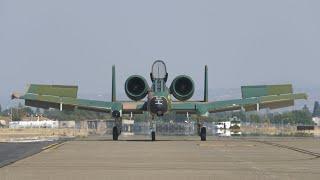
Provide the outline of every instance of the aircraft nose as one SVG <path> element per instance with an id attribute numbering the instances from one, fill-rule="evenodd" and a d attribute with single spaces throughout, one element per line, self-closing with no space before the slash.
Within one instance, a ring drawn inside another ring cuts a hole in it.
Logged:
<path id="1" fill-rule="evenodd" d="M 149 105 L 149 106 L 151 113 L 156 114 L 158 116 L 162 116 L 167 112 L 168 108 L 168 103 L 166 99 L 167 98 L 161 97 L 154 97 L 150 100 Z"/>

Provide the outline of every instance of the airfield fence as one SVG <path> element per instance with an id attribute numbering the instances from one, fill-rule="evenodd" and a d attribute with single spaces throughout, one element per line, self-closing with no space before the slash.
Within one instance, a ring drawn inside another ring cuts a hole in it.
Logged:
<path id="1" fill-rule="evenodd" d="M 115 122 L 111 120 L 89 120 L 87 121 L 59 121 L 59 128 L 49 128 L 43 127 L 33 128 L 19 128 L 11 129 L 7 127 L 0 128 L 0 139 L 6 138 L 40 136 L 68 136 L 66 137 L 98 135 L 103 136 L 112 134 L 112 128 Z M 210 136 L 214 135 L 221 136 L 241 135 L 244 136 L 315 136 L 320 137 L 320 128 L 317 126 L 312 130 L 297 131 L 297 125 L 281 124 L 252 123 L 245 123 L 241 124 L 241 128 L 235 133 L 229 130 L 217 130 L 212 122 L 205 122 L 204 124 L 207 128 L 207 135 Z M 192 136 L 197 135 L 197 126 L 194 121 L 186 122 L 179 122 L 169 121 L 161 122 L 159 120 L 156 124 L 156 130 L 158 135 L 173 136 Z M 150 127 L 149 122 L 137 122 L 130 124 L 123 124 L 123 132 L 130 135 L 146 135 L 150 134 Z"/>

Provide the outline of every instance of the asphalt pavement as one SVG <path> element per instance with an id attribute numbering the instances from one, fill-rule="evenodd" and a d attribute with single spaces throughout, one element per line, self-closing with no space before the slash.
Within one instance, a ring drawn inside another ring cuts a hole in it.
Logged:
<path id="1" fill-rule="evenodd" d="M 48 146 L 52 144 L 57 143 L 57 141 L 46 141 L 42 142 L 24 142 L 4 143 L 0 143 L 0 168 L 12 163 L 30 156 L 40 152 Z"/>

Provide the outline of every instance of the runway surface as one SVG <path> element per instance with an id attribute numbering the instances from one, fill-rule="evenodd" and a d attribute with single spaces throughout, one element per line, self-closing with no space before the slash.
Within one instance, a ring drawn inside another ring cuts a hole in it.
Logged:
<path id="1" fill-rule="evenodd" d="M 0 169 L 0 174 L 1 180 L 15 180 L 19 179 L 30 180 L 57 179 L 61 180 L 108 179 L 221 179 L 319 179 L 320 175 L 320 140 L 312 138 L 227 138 L 209 137 L 207 142 L 200 142 L 198 137 L 158 137 L 159 141 L 153 142 L 144 140 L 150 138 L 146 137 L 132 136 L 134 137 L 121 137 L 120 141 L 116 142 L 108 140 L 111 137 L 95 138 L 91 138 L 83 140 L 68 141 L 58 146 L 52 147 L 37 154 L 4 167 Z"/>
<path id="2" fill-rule="evenodd" d="M 16 161 L 32 155 L 40 152 L 42 149 L 43 148 L 51 144 L 56 143 L 53 141 L 49 141 L 51 142 L 45 141 L 43 142 L 30 142 L 16 143 L 18 142 L 12 143 L 0 143 L 0 168 Z"/>

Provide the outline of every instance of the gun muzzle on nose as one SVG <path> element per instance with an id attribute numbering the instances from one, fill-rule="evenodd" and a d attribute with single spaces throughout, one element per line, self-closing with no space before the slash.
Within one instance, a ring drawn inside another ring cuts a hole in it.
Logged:
<path id="1" fill-rule="evenodd" d="M 168 110 L 168 103 L 166 99 L 167 98 L 161 97 L 154 97 L 150 100 L 149 105 L 149 106 L 151 113 L 156 114 L 158 116 L 163 116 Z"/>

